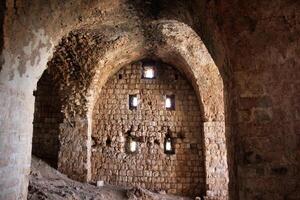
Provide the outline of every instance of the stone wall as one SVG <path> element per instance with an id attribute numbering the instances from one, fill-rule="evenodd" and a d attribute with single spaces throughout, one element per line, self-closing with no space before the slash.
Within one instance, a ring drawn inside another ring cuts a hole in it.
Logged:
<path id="1" fill-rule="evenodd" d="M 108 61 L 101 61 L 99 66 L 96 62 L 103 53 L 102 49 L 106 46 L 105 40 L 115 39 L 109 35 L 104 39 L 105 31 L 80 29 L 70 33 L 68 36 L 63 38 L 61 42 L 57 47 L 52 59 L 48 63 L 48 71 L 54 78 L 62 104 L 63 121 L 60 125 L 60 149 L 58 163 L 59 170 L 73 179 L 84 181 L 90 181 L 90 154 L 91 128 L 90 124 L 91 118 L 90 114 L 99 91 L 110 75 L 115 73 L 122 65 L 117 60 L 124 62 L 128 60 L 134 61 L 144 53 L 145 49 L 136 50 L 134 45 L 131 49 L 128 45 L 123 44 L 119 46 L 118 40 L 109 46 L 114 49 L 103 58 Z M 156 40 L 143 46 L 149 48 L 147 45 L 155 46 L 160 45 L 159 52 L 153 52 L 156 56 L 166 60 L 175 65 L 186 74 L 195 89 L 195 92 L 199 98 L 201 103 L 203 115 L 203 121 L 207 122 L 212 121 L 216 121 L 224 124 L 223 118 L 224 114 L 224 107 L 222 95 L 223 88 L 221 78 L 217 69 L 200 39 L 195 34 L 189 27 L 181 23 L 167 22 L 163 21 L 148 27 L 157 35 L 161 35 Z M 218 160 L 214 159 L 214 164 L 207 163 L 207 167 L 210 174 L 206 174 L 209 189 L 211 194 L 226 196 L 227 192 L 227 187 L 223 180 L 220 179 L 220 175 L 215 173 L 216 162 L 220 162 L 218 168 L 222 165 L 222 169 L 227 170 L 226 157 L 222 156 L 217 156 Z M 216 137 L 216 140 L 212 140 L 213 136 L 210 134 L 210 140 L 208 145 L 223 142 L 221 151 L 226 153 L 225 135 L 217 133 L 223 137 L 222 139 Z M 127 52 L 123 55 L 128 55 L 128 48 L 132 53 L 133 58 L 123 58 L 119 56 L 120 53 Z M 137 30 L 122 37 L 126 38 L 134 38 Z M 110 57 L 116 50 L 119 52 L 116 56 L 116 60 Z M 159 41 L 162 39 L 167 40 L 161 45 Z M 195 58 L 202 58 L 200 64 Z M 178 54 L 182 55 L 177 57 L 169 56 Z M 228 180 L 227 172 L 223 177 Z M 134 40 L 137 44 L 142 41 Z M 214 153 L 206 156 L 213 157 Z M 219 190 L 223 184 L 223 191 Z M 119 48 L 114 48 L 116 44 Z M 186 34 L 180 34 L 181 31 Z M 134 54 L 135 51 L 140 54 Z M 105 63 L 105 67 L 101 65 Z"/>
<path id="2" fill-rule="evenodd" d="M 300 159 L 299 111 L 300 77 L 299 41 L 300 25 L 300 1 L 294 1 L 247 1 L 243 0 L 234 6 L 227 1 L 220 4 L 224 12 L 220 13 L 222 17 L 232 19 L 236 16 L 242 16 L 237 21 L 225 20 L 220 25 L 223 30 L 223 34 L 227 36 L 227 40 L 233 79 L 232 95 L 234 103 L 232 109 L 233 115 L 232 122 L 235 130 L 236 156 L 236 167 L 238 178 L 239 199 L 247 200 L 258 199 L 300 199 Z"/>
<path id="3" fill-rule="evenodd" d="M 217 198 L 219 200 L 228 200 L 228 175 L 227 158 L 228 154 L 226 150 L 225 132 L 225 126 L 224 122 L 205 122 L 203 125 L 204 130 L 205 146 L 205 155 L 206 171 L 207 179 L 206 177 L 207 191 L 207 197 L 213 198 Z"/>
<path id="4" fill-rule="evenodd" d="M 97 103 L 93 111 L 92 156 L 91 160 L 92 164 L 92 178 L 94 181 L 103 180 L 107 183 L 126 186 L 139 186 L 154 190 L 164 190 L 169 193 L 193 196 L 200 195 L 204 195 L 205 189 L 205 179 L 203 147 L 203 131 L 199 104 L 193 88 L 184 76 L 174 68 L 166 64 L 162 64 L 157 67 L 157 77 L 154 79 L 142 79 L 142 62 L 137 62 L 126 66 L 110 78 L 102 89 Z M 126 153 L 126 138 L 129 131 L 131 135 L 137 137 L 139 146 L 138 153 L 130 154 Z M 169 155 L 164 153 L 164 140 L 169 128 L 175 143 L 175 154 Z M 175 110 L 166 110 L 164 107 L 164 95 L 175 95 Z M 137 94 L 140 101 L 136 110 L 130 110 L 128 104 L 130 94 Z"/>
<path id="5" fill-rule="evenodd" d="M 59 147 L 59 124 L 62 123 L 61 103 L 58 94 L 58 90 L 55 86 L 52 77 L 46 70 L 42 76 L 37 85 L 37 89 L 34 93 L 35 99 L 35 109 L 33 125 L 32 153 L 37 156 L 41 158 L 52 166 L 56 168 L 57 167 Z"/>

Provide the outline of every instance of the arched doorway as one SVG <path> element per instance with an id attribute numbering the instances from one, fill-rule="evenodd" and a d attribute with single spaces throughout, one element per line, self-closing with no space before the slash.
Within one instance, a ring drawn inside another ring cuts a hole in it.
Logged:
<path id="1" fill-rule="evenodd" d="M 27 176 L 30 165 L 30 159 L 34 98 L 31 93 L 35 88 L 38 79 L 46 67 L 47 60 L 52 57 L 55 46 L 63 35 L 70 31 L 82 27 L 99 29 L 101 33 L 96 44 L 103 50 L 97 55 L 100 62 L 95 66 L 102 74 L 105 67 L 106 72 L 117 71 L 124 63 L 128 63 L 141 58 L 140 51 L 149 52 L 160 55 L 161 59 L 169 63 L 176 62 L 176 56 L 183 57 L 181 65 L 186 69 L 193 68 L 190 74 L 198 74 L 195 66 L 204 66 L 205 62 L 200 61 L 202 57 L 199 53 L 194 54 L 196 50 L 187 45 L 195 43 L 188 39 L 191 32 L 185 33 L 187 26 L 181 23 L 179 30 L 176 23 L 180 21 L 190 25 L 194 24 L 192 15 L 182 18 L 172 9 L 171 16 L 167 7 L 163 10 L 163 19 L 176 19 L 176 21 L 166 20 L 164 24 L 154 22 L 154 27 L 147 27 L 154 18 L 138 21 L 136 13 L 127 13 L 133 8 L 125 9 L 123 15 L 114 15 L 115 9 L 121 10 L 118 4 L 110 6 L 110 1 L 104 3 L 104 8 L 101 0 L 100 5 L 96 2 L 90 2 L 89 6 L 82 8 L 83 15 L 77 17 L 79 5 L 66 12 L 64 7 L 57 6 L 53 11 L 53 16 L 59 13 L 63 17 L 54 18 L 42 16 L 46 12 L 35 12 L 39 10 L 49 9 L 48 4 L 39 3 L 32 7 L 28 4 L 21 9 L 27 10 L 21 15 L 13 16 L 12 20 L 8 20 L 5 26 L 12 29 L 5 33 L 7 40 L 3 53 L 6 62 L 1 70 L 1 87 L 3 114 L 2 120 L 6 120 L 9 115 L 14 115 L 13 120 L 8 120 L 0 126 L 5 130 L 4 137 L 1 144 L 4 144 L 1 153 L 9 149 L 13 149 L 7 154 L 25 162 L 17 164 L 10 160 L 5 162 L 8 166 L 1 167 L 1 171 L 9 172 L 8 178 L 3 181 L 8 184 L 15 182 L 10 188 L 15 191 L 13 195 L 19 198 L 25 198 L 28 180 Z M 80 97 L 84 113 L 73 109 L 77 102 L 73 102 L 75 94 L 71 92 L 72 86 L 59 88 L 65 95 L 62 100 L 69 100 L 71 107 L 62 101 L 62 107 L 64 111 L 64 119 L 61 128 L 65 129 L 63 137 L 64 141 L 73 141 L 73 143 L 65 143 L 61 145 L 60 152 L 59 166 L 66 168 L 65 173 L 75 177 L 84 174 L 80 179 L 89 180 L 89 157 L 91 128 L 89 118 L 89 113 L 85 109 L 93 106 L 86 106 L 87 101 L 93 105 L 92 98 L 86 97 Z M 163 35 L 159 40 L 152 43 L 151 30 L 158 31 L 154 33 Z M 79 169 L 67 165 L 66 158 L 70 158 Z M 117 21 L 122 18 L 122 26 L 103 23 Z M 99 20 L 98 12 L 102 16 L 102 8 L 108 12 L 104 19 Z M 82 138 L 75 137 L 71 134 L 77 126 L 83 128 L 74 134 Z M 11 11 L 15 9 L 14 5 L 8 5 L 9 12 L 7 19 L 11 16 Z M 8 38 L 15 33 L 21 34 L 17 38 L 22 38 L 17 40 Z M 93 17 L 89 15 L 92 7 L 96 9 L 95 13 L 97 16 Z M 71 12 L 73 17 L 66 23 L 61 23 L 61 20 L 68 19 Z M 200 42 L 195 42 L 198 46 L 200 51 L 204 45 Z M 207 120 L 211 120 L 207 111 L 203 113 Z M 193 63 L 185 61 L 192 57 L 196 58 Z M 170 43 L 174 42 L 181 45 L 171 47 Z M 86 68 L 85 63 L 80 63 L 79 68 Z M 104 83 L 107 75 L 99 77 Z M 172 33 L 172 24 L 178 29 Z M 212 120 L 225 123 L 217 117 Z M 166 44 L 171 48 L 158 48 Z M 208 181 L 213 188 L 215 181 Z M 83 96 L 89 92 L 80 90 Z M 192 33 L 193 41 L 198 34 Z M 70 151 L 75 153 L 69 157 L 67 155 Z M 185 53 L 184 49 L 190 51 L 194 53 Z M 86 135 L 76 134 L 80 132 L 87 133 Z M 193 80 L 193 85 L 197 85 L 197 81 Z M 20 175 L 16 179 L 12 174 Z M 128 8 L 124 3 L 121 8 Z M 172 41 L 172 37 L 180 40 Z M 35 24 L 35 19 L 41 20 Z M 67 77 L 64 83 L 69 83 Z M 135 33 L 134 30 L 143 28 Z M 87 67 L 92 73 L 96 72 Z M 25 22 L 20 26 L 20 21 Z M 54 1 L 52 5 L 58 5 Z M 95 43 L 91 43 L 93 49 Z M 90 89 L 89 85 L 83 85 Z M 13 144 L 6 141 L 14 141 Z M 156 19 L 162 18 L 157 15 Z M 184 37 L 178 39 L 180 35 Z M 204 47 L 204 52 L 208 53 Z M 162 53 L 158 51 L 164 49 Z M 208 177 L 217 177 L 213 175 Z M 84 52 L 80 52 L 82 56 Z"/>
<path id="2" fill-rule="evenodd" d="M 93 109 L 99 97 L 99 92 L 110 77 L 126 65 L 146 57 L 151 57 L 176 67 L 189 81 L 193 87 L 201 107 L 204 142 L 204 149 L 206 190 L 208 197 L 228 198 L 228 181 L 227 148 L 225 131 L 224 102 L 224 91 L 222 78 L 216 65 L 201 40 L 189 26 L 180 22 L 169 20 L 152 21 L 144 27 L 156 33 L 158 37 L 146 42 L 139 29 L 127 30 L 122 32 L 122 36 L 110 43 L 100 42 L 112 37 L 105 27 L 98 29 L 82 29 L 74 31 L 64 38 L 54 54 L 53 58 L 48 64 L 49 72 L 53 75 L 58 86 L 62 105 L 63 121 L 60 125 L 60 149 L 58 161 L 58 169 L 72 178 L 81 181 L 90 181 L 92 177 L 92 166 L 91 159 L 93 147 Z M 120 32 L 115 33 L 120 36 Z M 108 139 L 107 144 L 111 143 Z"/>
<path id="3" fill-rule="evenodd" d="M 37 88 L 34 92 L 35 100 L 35 108 L 33 126 L 32 152 L 32 154 L 42 159 L 51 165 L 52 167 L 57 168 L 58 161 L 59 145 L 59 126 L 62 122 L 63 116 L 61 112 L 61 105 L 60 98 L 58 93 L 58 89 L 55 84 L 52 76 L 46 69 L 37 84 Z"/>

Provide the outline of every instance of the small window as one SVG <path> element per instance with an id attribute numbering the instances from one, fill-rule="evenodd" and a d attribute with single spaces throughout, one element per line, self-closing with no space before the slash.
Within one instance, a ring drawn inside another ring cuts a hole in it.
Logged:
<path id="1" fill-rule="evenodd" d="M 175 95 L 166 95 L 165 102 L 165 108 L 169 110 L 175 110 Z"/>
<path id="2" fill-rule="evenodd" d="M 173 138 L 169 135 L 171 134 L 167 134 L 165 138 L 164 145 L 164 152 L 167 154 L 175 154 L 175 150 L 173 142 Z"/>
<path id="3" fill-rule="evenodd" d="M 133 140 L 131 140 L 130 145 L 130 152 L 136 152 L 137 150 L 137 142 Z"/>
<path id="4" fill-rule="evenodd" d="M 137 95 L 129 95 L 129 109 L 132 110 L 136 109 L 138 105 L 138 99 Z"/>
<path id="5" fill-rule="evenodd" d="M 112 142 L 110 138 L 107 138 L 106 142 L 106 146 L 111 147 L 111 144 Z"/>
<path id="6" fill-rule="evenodd" d="M 153 79 L 154 77 L 154 69 L 151 67 L 145 67 L 144 70 L 143 74 L 144 78 L 146 78 Z"/>
<path id="7" fill-rule="evenodd" d="M 144 63 L 143 66 L 142 78 L 147 79 L 154 79 L 156 76 L 155 64 L 154 62 L 150 62 L 148 63 Z"/>
<path id="8" fill-rule="evenodd" d="M 169 152 L 170 151 L 172 151 L 172 147 L 171 143 L 172 145 L 171 138 L 168 138 L 166 141 L 166 145 L 165 150 Z"/>
<path id="9" fill-rule="evenodd" d="M 179 75 L 177 74 L 175 74 L 174 77 L 175 80 L 178 80 L 179 79 Z"/>
<path id="10" fill-rule="evenodd" d="M 138 149 L 138 143 L 132 136 L 128 136 L 127 138 L 126 145 L 126 152 L 129 153 L 137 153 Z"/>

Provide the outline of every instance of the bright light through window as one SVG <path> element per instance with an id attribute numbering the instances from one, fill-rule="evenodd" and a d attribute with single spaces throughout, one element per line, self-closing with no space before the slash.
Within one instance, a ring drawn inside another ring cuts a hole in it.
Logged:
<path id="1" fill-rule="evenodd" d="M 129 95 L 129 107 L 132 111 L 133 110 L 137 109 L 138 103 L 139 103 L 137 95 Z"/>
<path id="2" fill-rule="evenodd" d="M 137 107 L 138 105 L 138 98 L 136 96 L 132 98 L 132 106 Z"/>
<path id="3" fill-rule="evenodd" d="M 137 148 L 137 142 L 133 140 L 131 140 L 130 143 L 130 152 L 136 152 Z"/>
<path id="4" fill-rule="evenodd" d="M 165 98 L 165 108 L 168 110 L 175 110 L 175 95 L 166 95 Z"/>
<path id="5" fill-rule="evenodd" d="M 172 107 L 172 103 L 171 98 L 167 97 L 165 101 L 165 107 L 167 108 L 171 108 Z"/>
<path id="6" fill-rule="evenodd" d="M 150 79 L 154 78 L 154 69 L 151 67 L 144 67 L 144 76 L 143 74 L 144 78 L 150 78 Z"/>
<path id="7" fill-rule="evenodd" d="M 171 144 L 171 140 L 169 137 L 166 142 L 166 148 L 165 146 L 166 151 L 171 151 L 172 149 Z"/>
<path id="8" fill-rule="evenodd" d="M 164 145 L 164 152 L 167 154 L 171 154 L 169 155 L 174 154 L 175 154 L 175 150 L 173 145 L 173 141 L 170 134 L 168 133 L 165 138 Z"/>

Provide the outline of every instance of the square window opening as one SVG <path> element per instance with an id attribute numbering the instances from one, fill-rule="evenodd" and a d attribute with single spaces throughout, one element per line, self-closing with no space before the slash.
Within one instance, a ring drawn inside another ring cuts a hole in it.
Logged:
<path id="1" fill-rule="evenodd" d="M 174 140 L 173 139 L 168 133 L 165 138 L 164 145 L 164 150 L 165 154 L 175 154 Z"/>
<path id="2" fill-rule="evenodd" d="M 128 154 L 134 154 L 138 152 L 138 143 L 132 136 L 128 136 L 127 138 L 126 145 L 126 149 L 125 149 Z"/>
<path id="3" fill-rule="evenodd" d="M 165 108 L 168 110 L 175 110 L 175 95 L 166 95 L 165 100 Z"/>
<path id="4" fill-rule="evenodd" d="M 138 102 L 138 98 L 137 95 L 129 95 L 129 109 L 132 110 L 137 109 L 139 101 Z"/>
<path id="5" fill-rule="evenodd" d="M 143 65 L 142 78 L 145 79 L 155 79 L 156 77 L 156 69 L 155 64 L 154 62 L 150 62 L 148 63 L 144 63 Z"/>

